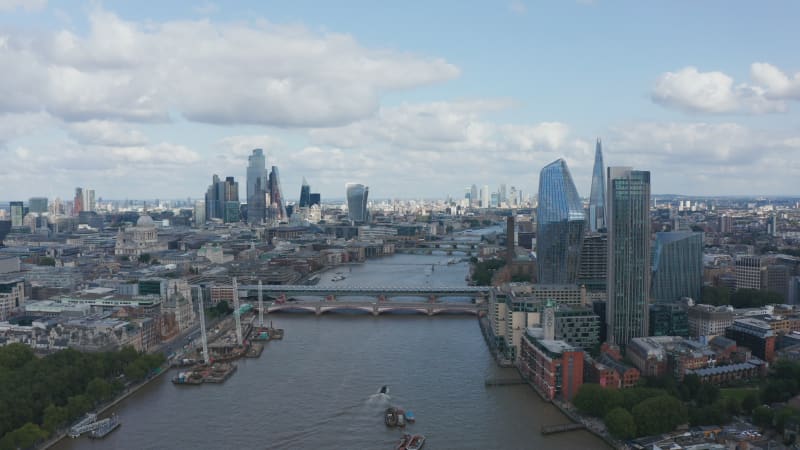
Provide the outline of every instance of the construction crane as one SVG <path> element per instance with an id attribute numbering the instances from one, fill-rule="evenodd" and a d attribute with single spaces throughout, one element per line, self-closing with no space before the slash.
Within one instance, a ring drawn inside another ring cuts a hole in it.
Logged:
<path id="1" fill-rule="evenodd" d="M 240 305 L 238 291 L 238 286 L 236 276 L 232 280 L 233 299 L 234 305 L 234 314 L 236 330 L 236 336 L 238 345 L 243 345 L 243 341 L 241 324 L 240 311 Z"/>
<path id="2" fill-rule="evenodd" d="M 205 364 L 210 364 L 208 349 L 208 345 L 207 334 L 206 330 L 204 309 L 203 298 L 203 289 L 201 285 L 199 288 L 198 295 L 200 314 L 200 324 L 201 336 L 203 355 L 203 359 Z"/>
<path id="3" fill-rule="evenodd" d="M 262 328 L 264 327 L 263 313 L 264 313 L 263 301 L 262 292 L 262 283 L 259 279 L 258 286 L 258 297 L 259 319 L 259 327 Z"/>

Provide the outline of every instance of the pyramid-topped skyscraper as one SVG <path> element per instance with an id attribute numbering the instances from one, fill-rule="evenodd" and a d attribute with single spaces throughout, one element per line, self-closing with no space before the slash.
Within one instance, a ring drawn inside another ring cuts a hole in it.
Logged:
<path id="1" fill-rule="evenodd" d="M 605 182 L 601 140 L 598 137 L 597 141 L 590 194 L 588 214 L 589 231 L 596 232 L 606 228 L 605 207 Z"/>

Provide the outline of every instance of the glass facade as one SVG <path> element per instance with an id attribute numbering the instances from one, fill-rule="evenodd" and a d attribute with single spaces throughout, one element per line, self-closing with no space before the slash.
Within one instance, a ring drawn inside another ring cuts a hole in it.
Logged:
<path id="1" fill-rule="evenodd" d="M 632 338 L 648 336 L 648 301 L 651 270 L 650 245 L 650 218 L 649 214 L 650 194 L 650 173 L 646 171 L 636 171 L 628 167 L 612 167 L 608 169 L 607 210 L 608 245 L 609 251 L 607 288 L 608 292 L 607 318 L 608 338 L 612 343 L 625 347 Z"/>
<path id="2" fill-rule="evenodd" d="M 348 209 L 348 216 L 354 223 L 366 223 L 368 220 L 367 202 L 368 198 L 368 187 L 362 184 L 348 183 L 346 186 L 346 194 Z"/>
<path id="3" fill-rule="evenodd" d="M 582 203 L 566 163 L 562 158 L 542 168 L 540 173 L 539 184 L 539 204 L 537 208 L 537 260 L 538 284 L 573 284 L 576 280 L 585 225 L 585 216 Z"/>
<path id="4" fill-rule="evenodd" d="M 266 201 L 266 193 L 269 187 L 267 181 L 266 164 L 266 160 L 262 149 L 254 149 L 248 158 L 247 175 L 247 217 L 248 223 L 255 224 L 262 223 L 265 217 Z"/>
<path id="5" fill-rule="evenodd" d="M 271 202 L 270 207 L 270 218 L 274 220 L 286 220 L 288 217 L 286 209 L 286 203 L 282 193 L 282 189 L 280 181 L 279 171 L 277 166 L 272 166 L 269 178 L 269 190 Z"/>
<path id="6" fill-rule="evenodd" d="M 589 205 L 588 216 L 589 227 L 590 231 L 595 232 L 606 228 L 605 209 L 605 185 L 604 170 L 601 141 L 598 139 L 596 145 L 596 150 L 592 178 Z"/>
<path id="7" fill-rule="evenodd" d="M 703 232 L 658 232 L 656 236 L 653 254 L 653 269 L 651 298 L 656 302 L 673 302 L 687 296 L 699 302 L 702 283 L 703 267 L 702 263 L 703 245 Z"/>
<path id="8" fill-rule="evenodd" d="M 300 208 L 306 207 L 310 207 L 311 203 L 310 196 L 311 196 L 310 187 L 305 178 L 303 178 L 300 195 L 299 204 Z"/>

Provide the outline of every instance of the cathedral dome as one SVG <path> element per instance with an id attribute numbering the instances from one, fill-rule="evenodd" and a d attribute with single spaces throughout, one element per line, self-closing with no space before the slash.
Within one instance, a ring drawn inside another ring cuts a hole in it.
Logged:
<path id="1" fill-rule="evenodd" d="M 136 226 L 139 227 L 146 227 L 150 228 L 155 227 L 155 225 L 152 218 L 148 215 L 143 215 L 138 218 Z"/>

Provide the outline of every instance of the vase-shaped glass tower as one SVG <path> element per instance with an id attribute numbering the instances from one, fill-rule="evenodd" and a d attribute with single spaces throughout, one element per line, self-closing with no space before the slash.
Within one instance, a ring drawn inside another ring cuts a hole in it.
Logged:
<path id="1" fill-rule="evenodd" d="M 590 231 L 595 232 L 606 228 L 605 209 L 605 185 L 604 168 L 602 152 L 602 145 L 599 137 L 596 144 L 595 158 L 592 176 L 588 214 L 588 222 Z"/>
<path id="2" fill-rule="evenodd" d="M 579 265 L 581 246 L 586 223 L 583 206 L 566 163 L 562 158 L 544 167 L 540 172 L 539 185 L 539 203 L 537 209 L 537 262 L 538 282 L 542 284 L 571 284 L 575 283 Z"/>
<path id="3" fill-rule="evenodd" d="M 367 203 L 369 188 L 363 184 L 347 183 L 346 186 L 346 196 L 348 208 L 348 216 L 354 223 L 361 224 L 368 222 L 368 216 Z"/>

